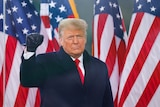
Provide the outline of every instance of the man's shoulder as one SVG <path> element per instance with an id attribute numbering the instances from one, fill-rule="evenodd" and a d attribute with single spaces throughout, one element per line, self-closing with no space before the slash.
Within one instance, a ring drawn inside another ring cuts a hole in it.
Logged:
<path id="1" fill-rule="evenodd" d="M 90 59 L 95 60 L 93 61 L 101 64 L 105 64 L 106 63 L 101 60 L 93 56 L 91 56 L 92 58 Z"/>

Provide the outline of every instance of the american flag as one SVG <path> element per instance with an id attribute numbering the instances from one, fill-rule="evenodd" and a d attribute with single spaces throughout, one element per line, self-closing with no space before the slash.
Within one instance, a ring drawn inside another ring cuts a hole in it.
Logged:
<path id="1" fill-rule="evenodd" d="M 57 23 L 50 23 L 50 19 L 56 19 L 56 17 L 50 14 L 56 13 L 55 15 L 61 14 L 65 14 L 67 16 L 62 18 L 70 17 L 70 16 L 74 17 L 74 13 L 78 16 L 73 0 L 66 0 L 66 1 L 62 3 L 62 0 L 50 1 L 46 0 L 47 2 L 48 8 L 41 5 L 40 6 L 40 15 L 39 13 L 35 8 L 33 4 L 32 0 L 6 0 L 5 7 L 5 26 L 3 27 L 5 31 L 5 34 L 1 34 L 0 39 L 0 73 L 0 107 L 39 107 L 40 105 L 40 99 L 39 90 L 36 88 L 25 88 L 20 85 L 19 73 L 20 71 L 21 56 L 24 48 L 25 43 L 26 35 L 30 33 L 39 33 L 44 35 L 44 40 L 42 44 L 38 48 L 36 53 L 38 54 L 47 52 L 56 51 L 59 49 L 59 45 L 57 41 L 56 36 L 58 36 L 57 31 L 57 26 L 52 26 L 54 25 L 58 25 L 58 21 Z M 2 8 L 0 8 L 0 21 L 3 16 L 2 12 Z M 55 2 L 55 7 L 53 8 L 57 11 L 51 11 L 51 7 L 52 7 Z M 66 9 L 66 12 L 62 11 L 60 10 Z M 3 6 L 2 3 L 0 3 L 0 6 Z M 62 7 L 60 9 L 60 5 L 61 3 Z M 43 0 L 43 1 L 42 5 L 45 1 Z M 58 13 L 59 10 L 60 12 Z"/>
<path id="2" fill-rule="evenodd" d="M 37 95 L 38 97 L 38 92 L 36 88 L 32 88 L 32 89 L 25 88 L 20 85 L 19 74 L 20 69 L 21 57 L 23 50 L 23 46 L 25 43 L 26 34 L 28 34 L 34 32 L 40 33 L 40 26 L 41 20 L 39 15 L 32 4 L 27 0 L 24 1 L 20 0 L 7 0 L 5 3 L 5 26 L 4 24 L 5 35 L 3 38 L 3 42 L 0 43 L 5 47 L 1 53 L 3 54 L 3 60 L 0 77 L 2 81 L 1 82 L 0 84 L 3 84 L 3 96 L 0 102 L 1 102 L 1 107 L 21 107 L 28 106 L 26 107 L 33 106 L 37 106 L 37 105 L 40 101 L 40 99 L 36 99 Z"/>
<path id="3" fill-rule="evenodd" d="M 48 44 L 49 46 L 52 45 L 54 46 L 54 50 L 52 51 L 57 51 L 59 48 L 59 46 L 57 42 L 59 37 L 58 36 L 58 32 L 57 28 L 59 23 L 62 19 L 69 18 L 76 18 L 80 17 L 78 15 L 74 1 L 75 0 L 41 0 L 40 8 L 41 6 L 40 13 L 41 17 L 44 23 L 46 30 L 47 28 L 47 33 L 49 37 L 49 44 Z M 49 51 L 50 49 L 48 48 L 47 50 Z"/>
<path id="4" fill-rule="evenodd" d="M 2 67 L 3 69 L 4 54 L 4 43 L 3 45 L 4 41 L 4 38 L 5 36 L 3 32 L 3 21 L 4 17 L 3 8 L 3 0 L 1 0 L 0 3 L 0 107 L 2 107 L 2 105 L 4 90 L 3 85 L 4 87 L 3 83 L 3 79 L 1 75 L 3 75 L 3 74 L 2 71 L 3 73 Z"/>
<path id="5" fill-rule="evenodd" d="M 94 6 L 94 10 L 93 29 L 93 52 L 94 56 L 105 62 L 108 68 L 108 72 L 110 79 L 111 86 L 113 95 L 113 98 L 115 106 L 117 106 L 117 95 L 119 84 L 120 77 L 123 65 L 123 58 L 125 53 L 126 47 L 127 36 L 125 27 L 124 25 L 122 16 L 120 8 L 118 3 L 117 0 L 95 0 Z"/>
<path id="6" fill-rule="evenodd" d="M 160 43 L 160 4 L 159 0 L 135 0 L 134 3 L 134 9 L 131 20 L 129 34 L 129 39 L 126 54 L 125 62 L 124 67 L 121 78 L 120 84 L 118 102 L 119 100 L 119 107 L 159 107 L 160 95 Z"/>

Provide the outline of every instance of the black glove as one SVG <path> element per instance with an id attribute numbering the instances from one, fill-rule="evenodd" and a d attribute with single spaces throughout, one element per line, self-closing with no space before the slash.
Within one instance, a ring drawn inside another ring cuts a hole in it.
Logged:
<path id="1" fill-rule="evenodd" d="M 43 35 L 41 35 L 37 33 L 32 33 L 26 36 L 26 41 L 27 51 L 30 52 L 35 52 L 38 46 L 42 44 L 43 40 Z"/>

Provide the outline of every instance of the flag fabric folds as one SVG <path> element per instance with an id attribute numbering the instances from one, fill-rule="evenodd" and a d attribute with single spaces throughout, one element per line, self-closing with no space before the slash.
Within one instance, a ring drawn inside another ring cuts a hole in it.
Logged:
<path id="1" fill-rule="evenodd" d="M 159 107 L 160 95 L 160 44 L 159 46 L 160 40 L 160 2 L 157 0 L 135 0 L 134 3 L 134 9 L 131 20 L 129 34 L 129 39 L 126 53 L 125 62 L 122 75 L 121 78 L 120 84 L 119 93 L 118 97 L 119 107 Z"/>
<path id="2" fill-rule="evenodd" d="M 78 14 L 75 7 L 74 2 L 73 0 L 65 0 L 65 2 L 61 2 L 64 0 L 46 0 L 47 2 L 44 0 L 39 4 L 46 3 L 47 3 L 48 8 L 41 5 L 40 6 L 40 13 L 36 10 L 32 2 L 32 0 L 6 0 L 5 7 L 5 24 L 4 26 L 0 27 L 1 32 L 0 33 L 0 88 L 0 107 L 39 107 L 40 105 L 40 97 L 39 90 L 36 88 L 25 88 L 20 85 L 19 73 L 20 71 L 21 56 L 24 48 L 25 43 L 26 35 L 30 33 L 39 33 L 43 35 L 44 35 L 44 39 L 43 43 L 39 46 L 36 53 L 38 54 L 48 52 L 56 51 L 59 49 L 59 45 L 57 40 L 56 38 L 58 37 L 57 28 L 58 23 L 62 18 L 60 14 L 65 13 L 67 13 L 62 17 L 64 18 L 71 17 L 78 17 Z M 3 3 L 1 3 L 4 0 L 0 0 L 0 23 L 3 25 Z M 52 19 L 56 19 L 57 22 L 52 23 Z M 57 11 L 57 12 L 52 10 L 53 6 Z M 2 32 L 4 28 L 5 33 L 2 33 Z M 56 15 L 51 15 L 54 13 Z"/>
<path id="3" fill-rule="evenodd" d="M 121 12 L 121 10 L 118 4 L 117 0 L 111 0 L 113 1 L 107 0 L 95 0 L 94 6 L 94 10 L 93 29 L 93 55 L 104 62 L 105 62 L 108 68 L 108 72 L 110 79 L 111 86 L 112 90 L 115 107 L 117 106 L 117 95 L 119 84 L 120 77 L 123 65 L 123 58 L 125 54 L 126 47 L 127 41 L 127 36 L 125 27 L 123 22 L 123 18 Z"/>
<path id="4" fill-rule="evenodd" d="M 36 99 L 37 93 L 37 89 L 35 88 L 30 89 L 22 87 L 20 84 L 19 74 L 20 68 L 21 57 L 23 50 L 23 45 L 25 45 L 25 35 L 34 32 L 40 32 L 40 27 L 39 25 L 41 22 L 40 18 L 37 11 L 36 11 L 34 7 L 30 2 L 26 0 L 27 1 L 18 0 L 20 1 L 12 0 L 7 0 L 5 3 L 5 9 L 4 7 L 5 13 L 5 18 L 4 23 L 5 21 L 4 30 L 5 36 L 3 36 L 3 42 L 1 42 L 1 46 L 3 46 L 3 50 L 2 52 L 3 56 L 3 60 L 0 77 L 1 79 L 2 77 L 1 82 L 3 89 L 3 96 L 0 102 L 1 102 L 1 107 L 11 107 L 30 106 L 36 106 L 35 102 L 39 103 L 39 99 Z"/>

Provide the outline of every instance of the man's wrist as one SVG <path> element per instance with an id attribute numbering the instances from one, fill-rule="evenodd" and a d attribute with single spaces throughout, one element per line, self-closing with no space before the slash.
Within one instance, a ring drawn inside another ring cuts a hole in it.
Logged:
<path id="1" fill-rule="evenodd" d="M 24 59 L 28 59 L 36 53 L 34 52 L 28 52 L 26 48 L 24 50 L 24 54 L 23 55 Z"/>

